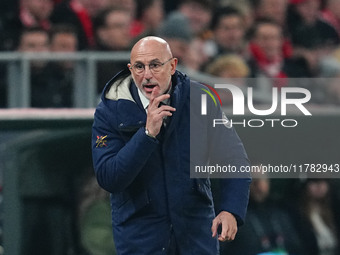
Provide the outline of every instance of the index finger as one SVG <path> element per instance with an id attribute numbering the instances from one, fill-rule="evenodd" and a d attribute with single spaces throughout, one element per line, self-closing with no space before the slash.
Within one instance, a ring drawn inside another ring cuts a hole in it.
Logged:
<path id="1" fill-rule="evenodd" d="M 157 97 L 159 96 L 160 90 L 158 86 L 155 86 L 152 91 L 150 99 L 150 101 L 152 101 Z"/>

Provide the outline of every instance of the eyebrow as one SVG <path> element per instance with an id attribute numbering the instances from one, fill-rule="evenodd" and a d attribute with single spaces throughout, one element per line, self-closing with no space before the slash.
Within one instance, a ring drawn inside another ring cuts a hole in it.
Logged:
<path id="1" fill-rule="evenodd" d="M 148 63 L 156 62 L 160 62 L 162 61 L 157 58 L 153 59 Z M 146 65 L 141 61 L 136 61 L 135 64 L 138 64 L 136 63 L 141 64 Z"/>

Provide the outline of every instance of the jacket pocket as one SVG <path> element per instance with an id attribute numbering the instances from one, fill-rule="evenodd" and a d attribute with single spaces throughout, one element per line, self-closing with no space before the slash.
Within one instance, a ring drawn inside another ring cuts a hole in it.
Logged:
<path id="1" fill-rule="evenodd" d="M 125 222 L 132 217 L 137 214 L 150 203 L 149 197 L 146 190 L 138 193 L 133 196 L 128 195 L 124 196 L 125 200 L 118 204 L 117 208 L 113 208 L 112 215 L 114 225 L 115 224 L 121 224 Z"/>

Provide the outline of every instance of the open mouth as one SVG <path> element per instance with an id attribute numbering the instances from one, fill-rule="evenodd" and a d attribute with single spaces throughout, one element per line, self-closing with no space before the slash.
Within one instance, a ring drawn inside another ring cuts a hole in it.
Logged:
<path id="1" fill-rule="evenodd" d="M 148 93 L 152 93 L 153 89 L 158 85 L 148 84 L 150 85 L 143 85 L 144 90 Z"/>

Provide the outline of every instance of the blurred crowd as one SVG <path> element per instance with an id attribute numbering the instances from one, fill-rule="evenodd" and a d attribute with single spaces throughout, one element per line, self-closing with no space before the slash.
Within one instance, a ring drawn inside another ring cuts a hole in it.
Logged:
<path id="1" fill-rule="evenodd" d="M 168 41 L 174 56 L 179 59 L 179 68 L 190 73 L 198 73 L 228 79 L 259 78 L 261 82 L 256 85 L 257 90 L 264 95 L 274 87 L 290 86 L 286 78 L 315 78 L 301 84 L 312 92 L 312 103 L 340 105 L 340 51 L 340 0 L 152 0 L 2 0 L 0 4 L 0 53 L 7 52 L 112 52 L 129 51 L 135 42 L 146 35 L 160 36 Z M 221 254 L 239 255 L 251 255 L 274 251 L 278 254 L 315 255 L 339 255 L 340 211 L 338 195 L 334 183 L 327 180 L 306 180 L 293 187 L 289 202 L 273 203 L 270 193 L 271 180 L 263 178 L 253 180 L 247 223 L 240 231 L 235 241 L 224 245 Z M 65 60 L 56 62 L 33 60 L 31 64 L 31 107 L 73 107 L 74 62 Z M 110 215 L 107 195 L 99 192 L 81 205 L 81 234 L 83 244 L 87 249 L 88 254 L 114 254 L 114 244 L 107 242 L 107 246 L 101 245 L 103 240 L 112 240 L 110 217 L 94 217 L 94 215 Z M 106 83 L 116 72 L 125 67 L 127 62 L 106 62 L 97 63 L 97 94 L 101 92 Z M 7 97 L 8 89 L 6 63 L 0 62 L 0 108 L 8 107 Z M 90 190 L 99 188 L 90 180 Z M 88 198 L 88 189 L 83 197 Z M 240 88 L 246 84 L 239 82 Z"/>
<path id="2" fill-rule="evenodd" d="M 179 68 L 190 73 L 202 73 L 223 78 L 261 78 L 261 84 L 256 84 L 258 91 L 270 94 L 273 87 L 287 86 L 286 78 L 327 78 L 322 82 L 302 85 L 312 92 L 312 102 L 318 104 L 340 104 L 340 87 L 336 81 L 340 73 L 340 0 L 189 0 L 177 1 L 153 0 L 4 0 L 0 9 L 0 50 L 4 52 L 8 51 L 29 52 L 61 52 L 98 51 L 102 52 L 129 51 L 131 47 L 138 39 L 147 35 L 160 36 L 168 41 L 174 56 L 179 59 Z M 72 107 L 73 75 L 73 66 L 71 62 L 52 62 L 34 61 L 31 68 L 31 80 L 32 88 L 31 107 Z M 97 67 L 97 89 L 98 95 L 107 81 L 119 70 L 126 66 L 126 62 L 100 62 Z M 6 107 L 6 69 L 2 63 L 0 67 L 0 107 Z"/>
<path id="3" fill-rule="evenodd" d="M 261 173 L 255 173 L 250 188 L 250 197 L 245 224 L 239 228 L 235 240 L 231 242 L 221 243 L 220 255 L 340 255 L 340 204 L 339 181 L 335 179 L 272 179 Z M 112 255 L 116 254 L 112 237 L 109 198 L 109 194 L 99 187 L 94 176 L 88 176 L 85 180 L 79 196 L 79 218 L 80 244 L 89 255 Z M 218 187 L 217 182 L 213 182 L 212 187 L 217 191 Z M 218 202 L 214 208 L 218 211 Z M 218 200 L 218 195 L 213 198 Z"/>
<path id="4" fill-rule="evenodd" d="M 334 180 L 324 179 L 317 179 L 291 180 L 288 182 L 282 179 L 271 179 L 258 175 L 254 177 L 250 190 L 250 198 L 246 220 L 246 224 L 240 228 L 235 241 L 230 243 L 222 244 L 222 250 L 221 254 L 227 254 L 234 255 L 238 254 L 247 255 L 275 255 L 340 255 L 339 244 L 340 223 L 339 218 L 340 209 L 339 204 L 339 194 L 337 191 L 338 182 Z"/>

